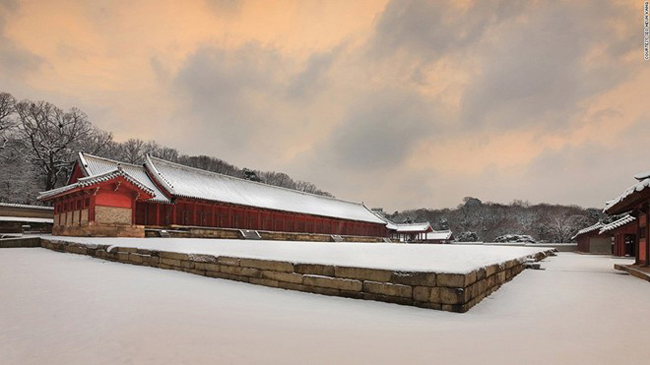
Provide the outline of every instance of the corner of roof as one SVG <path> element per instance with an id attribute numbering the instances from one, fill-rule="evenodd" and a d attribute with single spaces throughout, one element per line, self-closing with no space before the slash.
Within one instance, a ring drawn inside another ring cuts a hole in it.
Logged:
<path id="1" fill-rule="evenodd" d="M 174 187 L 162 174 L 156 167 L 153 161 L 155 159 L 165 161 L 165 160 L 158 158 L 154 156 L 149 153 L 147 153 L 145 157 L 145 161 L 144 165 L 146 170 L 148 170 L 155 180 L 162 186 L 166 187 L 167 191 L 171 195 L 175 195 Z"/>

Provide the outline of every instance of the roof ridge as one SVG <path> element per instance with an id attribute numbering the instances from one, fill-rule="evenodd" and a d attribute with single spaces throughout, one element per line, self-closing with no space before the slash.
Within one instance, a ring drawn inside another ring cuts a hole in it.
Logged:
<path id="1" fill-rule="evenodd" d="M 161 161 L 164 163 L 166 163 L 202 173 L 206 175 L 215 175 L 224 177 L 230 179 L 272 188 L 288 191 L 293 193 L 297 193 L 309 196 L 337 201 L 361 206 L 365 207 L 364 203 L 359 203 L 341 199 L 306 192 L 259 182 L 249 180 L 224 174 L 198 168 L 167 160 L 148 154 L 149 158 Z M 166 180 L 159 171 L 155 169 L 165 181 Z"/>
<path id="2" fill-rule="evenodd" d="M 119 161 L 109 158 L 99 156 L 86 153 L 82 152 L 79 153 L 84 155 L 83 156 L 84 158 L 89 157 L 106 161 L 115 163 L 119 165 L 127 165 L 133 167 L 141 168 L 144 169 L 144 166 L 141 164 L 136 164 Z"/>

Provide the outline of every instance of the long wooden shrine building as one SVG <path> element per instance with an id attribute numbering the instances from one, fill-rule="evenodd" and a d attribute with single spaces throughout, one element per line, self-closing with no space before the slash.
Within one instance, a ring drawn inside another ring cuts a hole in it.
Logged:
<path id="1" fill-rule="evenodd" d="M 338 235 L 388 237 L 387 222 L 376 215 L 362 204 L 287 189 L 207 171 L 148 156 L 144 165 L 135 165 L 80 153 L 66 186 L 41 193 L 38 200 L 51 202 L 54 207 L 54 220 L 53 235 L 104 236 L 144 236 L 144 227 L 193 226 Z"/>

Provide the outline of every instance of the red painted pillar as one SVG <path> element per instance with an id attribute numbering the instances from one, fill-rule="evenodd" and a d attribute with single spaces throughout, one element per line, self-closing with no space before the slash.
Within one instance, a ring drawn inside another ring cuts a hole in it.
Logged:
<path id="1" fill-rule="evenodd" d="M 132 217 L 132 221 L 131 223 L 133 226 L 136 222 L 136 202 L 137 198 L 135 198 L 131 200 Z"/>

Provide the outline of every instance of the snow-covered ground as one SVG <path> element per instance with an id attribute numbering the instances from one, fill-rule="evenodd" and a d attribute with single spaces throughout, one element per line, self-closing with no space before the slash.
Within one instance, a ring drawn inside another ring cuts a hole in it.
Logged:
<path id="1" fill-rule="evenodd" d="M 565 254 L 547 259 L 543 265 L 547 270 L 527 270 L 465 314 L 458 314 L 376 302 L 323 296 L 203 277 L 179 272 L 108 262 L 84 256 L 34 249 L 0 249 L 0 362 L 8 364 L 98 364 L 102 363 L 167 364 L 191 363 L 226 364 L 435 364 L 647 364 L 647 342 L 650 337 L 650 283 L 613 271 L 612 264 L 630 261 L 596 256 Z"/>
<path id="2" fill-rule="evenodd" d="M 379 243 L 332 243 L 308 242 L 227 240 L 178 238 L 125 238 L 51 237 L 55 239 L 88 244 L 103 244 L 124 247 L 134 247 L 184 253 L 197 253 L 247 258 L 255 258 L 295 262 L 409 271 L 428 271 L 458 273 L 465 273 L 483 267 L 513 259 L 522 258 L 547 249 L 544 248 L 463 246 L 451 245 L 414 245 Z"/>

